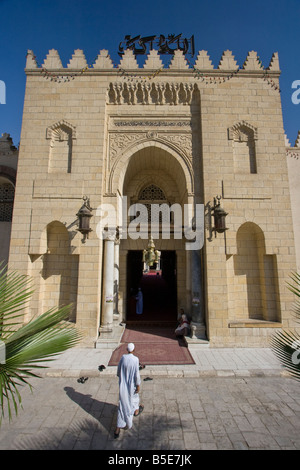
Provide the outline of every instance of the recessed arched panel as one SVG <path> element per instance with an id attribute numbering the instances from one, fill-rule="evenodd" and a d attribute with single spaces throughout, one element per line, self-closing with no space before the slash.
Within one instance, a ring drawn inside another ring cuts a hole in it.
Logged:
<path id="1" fill-rule="evenodd" d="M 255 142 L 257 139 L 257 129 L 253 126 L 244 121 L 242 121 L 232 126 L 228 131 L 228 136 L 230 140 L 232 140 L 233 151 L 234 169 L 234 173 L 249 174 L 253 174 L 257 173 L 256 151 L 256 147 Z"/>
<path id="2" fill-rule="evenodd" d="M 231 320 L 254 320 L 279 321 L 278 315 L 279 307 L 277 264 L 276 255 L 267 255 L 266 250 L 264 233 L 260 227 L 254 223 L 250 222 L 246 222 L 241 226 L 237 232 L 236 240 L 237 246 L 237 254 L 228 259 L 228 288 L 231 299 L 231 305 L 230 312 Z"/>
<path id="3" fill-rule="evenodd" d="M 53 221 L 46 226 L 41 236 L 41 244 L 45 250 L 42 260 L 41 273 L 41 292 L 42 312 L 51 308 L 58 308 L 64 305 L 72 304 L 69 320 L 75 321 L 76 317 L 76 306 L 78 279 L 79 256 L 70 254 L 70 242 L 68 230 L 60 221 Z"/>

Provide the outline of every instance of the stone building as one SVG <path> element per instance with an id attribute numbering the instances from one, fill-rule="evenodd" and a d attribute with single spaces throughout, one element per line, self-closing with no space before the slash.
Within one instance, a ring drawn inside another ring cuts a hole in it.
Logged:
<path id="1" fill-rule="evenodd" d="M 90 67 L 82 51 L 76 49 L 67 66 L 63 67 L 57 50 L 51 50 L 40 67 L 32 51 L 28 51 L 26 69 L 27 76 L 10 252 L 10 267 L 31 276 L 35 283 L 35 294 L 23 320 L 60 304 L 73 304 L 71 319 L 84 332 L 86 345 L 91 346 L 103 338 L 113 337 L 120 323 L 135 319 L 130 307 L 131 290 L 135 291 L 148 276 L 148 298 L 144 297 L 145 318 L 159 324 L 176 319 L 178 310 L 182 307 L 193 321 L 193 343 L 205 340 L 212 346 L 266 346 L 270 335 L 278 328 L 295 328 L 292 312 L 293 297 L 285 285 L 290 273 L 296 269 L 295 248 L 279 83 L 280 70 L 277 52 L 273 55 L 267 69 L 263 67 L 255 51 L 249 52 L 241 68 L 230 51 L 225 51 L 215 69 L 206 51 L 199 52 L 192 67 L 181 50 L 176 50 L 168 67 L 164 66 L 158 51 L 150 50 L 143 66 L 139 66 L 132 50 L 127 49 L 116 68 L 107 51 L 102 51 Z M 152 234 L 147 231 L 134 236 L 126 230 L 134 220 L 136 204 L 143 204 L 150 212 L 154 204 L 180 208 L 191 232 L 186 231 L 184 223 L 174 224 L 174 213 L 170 211 L 170 235 L 164 237 L 160 230 L 152 239 L 158 256 L 154 268 L 142 263 Z M 203 240 L 197 249 L 190 244 L 196 226 L 202 227 Z"/>
<path id="2" fill-rule="evenodd" d="M 3 264 L 3 266 L 7 266 L 8 262 L 12 219 L 13 214 L 14 196 L 15 191 L 18 156 L 18 149 L 15 147 L 9 134 L 4 133 L 0 139 L 0 260 Z"/>
<path id="3" fill-rule="evenodd" d="M 292 211 L 295 242 L 296 254 L 297 272 L 300 272 L 300 188 L 299 184 L 300 170 L 300 132 L 299 130 L 294 146 L 291 145 L 286 137 L 286 151 L 287 161 L 289 180 L 291 203 Z"/>

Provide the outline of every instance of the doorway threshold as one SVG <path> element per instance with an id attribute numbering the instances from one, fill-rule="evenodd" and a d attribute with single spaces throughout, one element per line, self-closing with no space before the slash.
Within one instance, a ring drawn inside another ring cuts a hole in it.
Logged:
<path id="1" fill-rule="evenodd" d="M 188 348 L 191 349 L 205 349 L 210 347 L 210 343 L 209 340 L 196 338 L 193 338 L 185 336 L 185 339 L 187 343 Z"/>
<path id="2" fill-rule="evenodd" d="M 95 348 L 110 349 L 114 349 L 119 346 L 120 342 L 121 339 L 125 329 L 125 324 L 114 326 L 113 326 L 111 331 L 109 332 L 101 332 L 101 329 L 99 335 L 99 336 L 95 343 Z"/>

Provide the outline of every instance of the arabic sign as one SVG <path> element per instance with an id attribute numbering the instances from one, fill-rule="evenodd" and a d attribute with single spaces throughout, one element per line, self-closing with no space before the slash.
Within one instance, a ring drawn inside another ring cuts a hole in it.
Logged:
<path id="1" fill-rule="evenodd" d="M 194 57 L 194 36 L 188 39 L 186 38 L 182 38 L 182 34 L 178 34 L 176 37 L 174 34 L 169 34 L 166 38 L 164 35 L 154 36 L 156 35 L 151 36 L 141 37 L 140 35 L 133 37 L 126 35 L 123 41 L 119 44 L 119 50 L 118 55 L 123 56 L 125 49 L 132 49 L 135 55 L 143 54 L 147 54 L 148 50 L 152 50 L 153 48 L 157 48 L 159 54 L 173 54 L 177 50 L 181 50 L 184 55 L 189 53 Z"/>

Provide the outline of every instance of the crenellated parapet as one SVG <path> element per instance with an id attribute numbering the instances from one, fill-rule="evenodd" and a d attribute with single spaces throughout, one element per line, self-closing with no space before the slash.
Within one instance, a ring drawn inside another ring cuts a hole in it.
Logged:
<path id="1" fill-rule="evenodd" d="M 297 159 L 297 161 L 300 157 L 300 131 L 298 131 L 297 137 L 294 145 L 292 146 L 285 133 L 285 139 L 286 153 L 287 157 Z"/>
<path id="2" fill-rule="evenodd" d="M 58 51 L 54 49 L 50 50 L 42 64 L 38 63 L 33 51 L 28 50 L 27 55 L 26 68 L 26 72 L 48 71 L 71 72 L 89 72 L 115 70 L 115 71 L 124 70 L 137 71 L 141 72 L 151 70 L 163 69 L 164 72 L 171 71 L 191 71 L 198 70 L 218 74 L 222 72 L 236 71 L 238 69 L 242 72 L 258 72 L 263 73 L 268 72 L 276 75 L 280 74 L 278 55 L 277 51 L 273 54 L 268 67 L 264 68 L 262 63 L 255 51 L 250 51 L 241 67 L 237 63 L 231 51 L 227 50 L 223 52 L 219 64 L 215 68 L 206 50 L 200 50 L 193 65 L 181 50 L 176 50 L 174 54 L 171 58 L 168 65 L 164 65 L 158 52 L 153 48 L 146 57 L 143 67 L 139 65 L 132 50 L 127 49 L 124 53 L 118 64 L 111 59 L 107 50 L 101 50 L 98 55 L 90 65 L 88 63 L 82 50 L 76 49 L 69 61 L 67 67 L 63 67 Z"/>
<path id="3" fill-rule="evenodd" d="M 112 60 L 107 50 L 101 50 L 92 63 L 88 64 L 84 52 L 79 49 L 75 50 L 66 67 L 64 67 L 57 50 L 51 49 L 47 55 L 42 65 L 38 63 L 33 51 L 28 51 L 25 71 L 27 75 L 35 75 L 39 74 L 46 79 L 60 83 L 69 82 L 80 76 L 106 75 L 112 77 L 112 82 L 117 81 L 110 90 L 112 97 L 114 93 L 113 103 L 118 103 L 118 92 L 116 83 L 127 81 L 134 84 L 146 82 L 157 82 L 156 77 L 165 77 L 168 81 L 177 76 L 192 78 L 203 85 L 219 85 L 235 77 L 256 77 L 262 79 L 275 90 L 280 91 L 278 80 L 280 73 L 279 61 L 277 52 L 272 55 L 269 65 L 265 69 L 256 51 L 250 51 L 241 67 L 238 64 L 232 52 L 228 50 L 224 51 L 216 68 L 212 63 L 207 51 L 199 50 L 193 65 L 182 50 L 176 50 L 170 59 L 168 64 L 164 64 L 158 51 L 152 49 L 145 58 L 144 64 L 140 66 L 132 50 L 127 48 L 117 64 Z M 189 103 L 188 91 L 182 88 L 179 96 L 175 85 L 170 82 L 169 90 L 165 89 L 161 92 L 160 87 L 165 86 L 158 84 L 152 92 L 159 98 L 154 102 L 163 101 L 167 98 L 171 102 L 176 102 L 177 98 L 181 99 L 185 94 L 184 103 Z M 137 94 L 138 89 L 130 85 L 122 91 L 121 96 L 126 96 L 127 102 L 134 104 L 134 100 L 148 101 L 148 96 L 151 92 L 145 83 L 139 89 L 139 94 Z"/>

